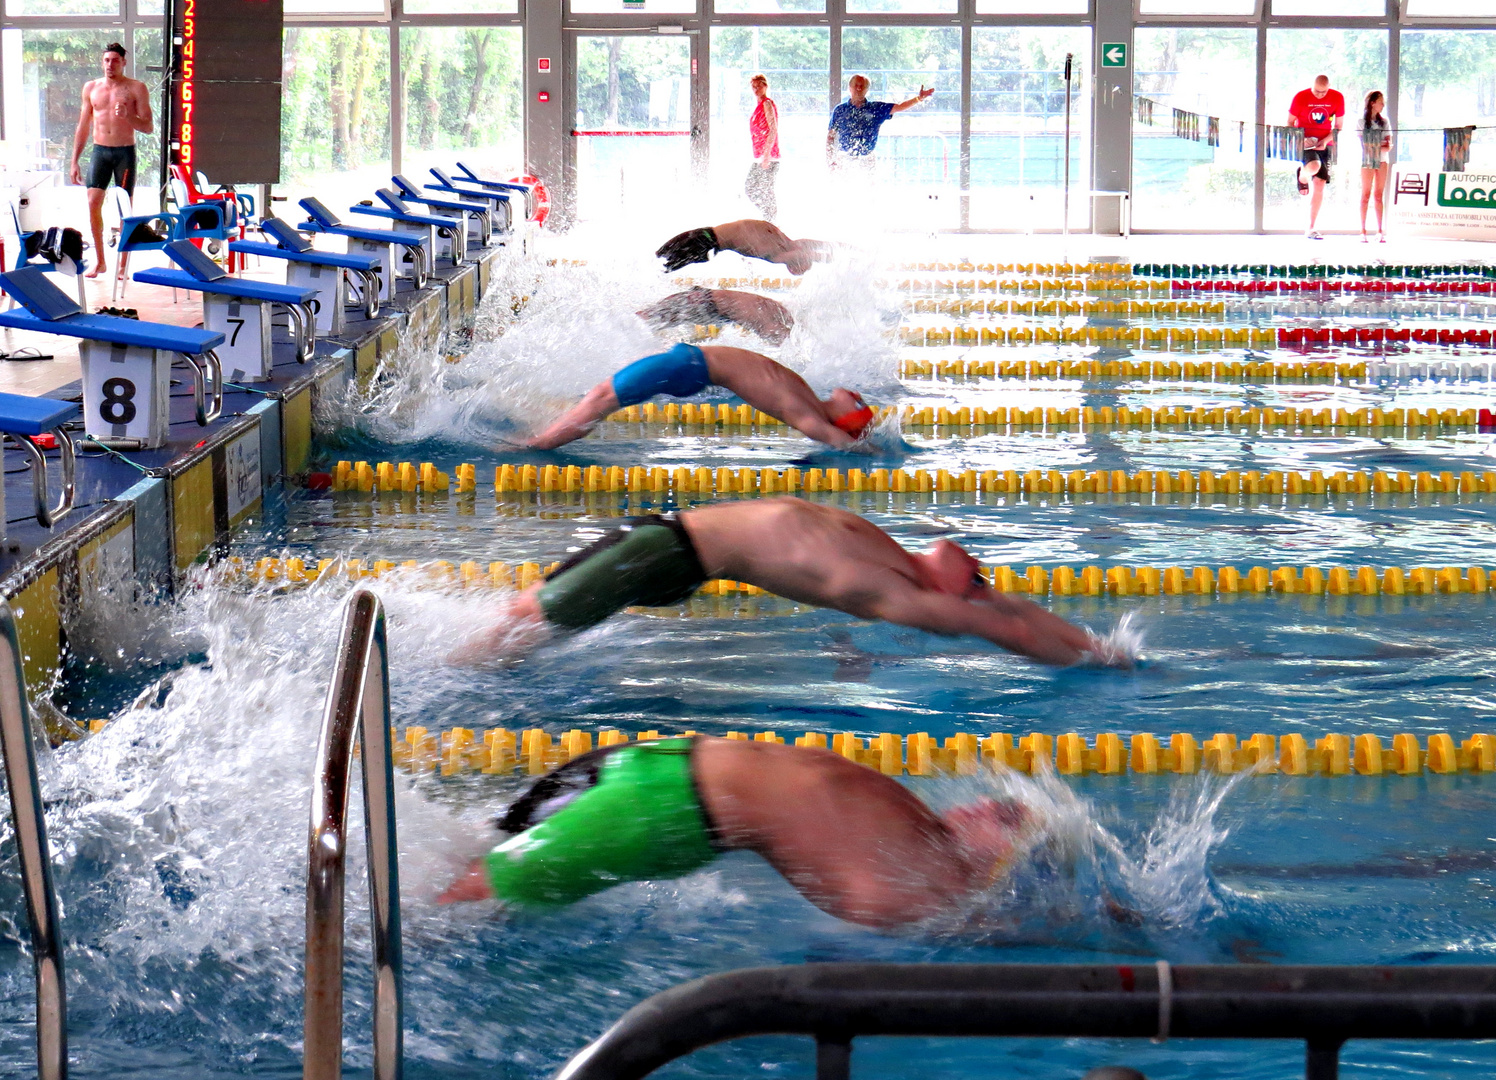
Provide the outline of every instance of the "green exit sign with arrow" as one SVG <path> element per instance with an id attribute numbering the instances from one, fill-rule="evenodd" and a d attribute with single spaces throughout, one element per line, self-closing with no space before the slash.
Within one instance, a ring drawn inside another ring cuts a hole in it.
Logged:
<path id="1" fill-rule="evenodd" d="M 1106 68 L 1125 68 L 1127 64 L 1127 57 L 1128 47 L 1126 43 L 1103 43 L 1101 50 L 1101 67 Z"/>

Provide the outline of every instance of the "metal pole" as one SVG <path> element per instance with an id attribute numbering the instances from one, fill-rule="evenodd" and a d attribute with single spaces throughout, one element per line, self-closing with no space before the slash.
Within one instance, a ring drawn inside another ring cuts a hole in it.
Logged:
<path id="1" fill-rule="evenodd" d="M 1062 235 L 1068 240 L 1069 224 L 1070 153 L 1072 93 L 1072 75 L 1073 53 L 1066 53 L 1064 79 L 1066 83 L 1065 128 L 1064 142 L 1062 151 L 1064 160 L 1064 175 Z"/>
<path id="2" fill-rule="evenodd" d="M 58 931 L 58 918 L 33 741 L 33 736 L 14 615 L 7 603 L 0 604 L 0 682 L 0 738 L 31 936 L 37 996 L 37 1075 L 40 1080 L 66 1080 L 67 1070 L 65 977 Z"/>
<path id="3" fill-rule="evenodd" d="M 348 601 L 321 733 L 312 797 L 308 884 L 303 1077 L 307 1080 L 339 1080 L 342 1075 L 342 974 L 347 802 L 355 731 L 361 740 L 374 954 L 373 1050 L 375 1080 L 400 1080 L 403 1054 L 402 1007 L 403 985 L 392 759 L 390 742 L 386 634 L 382 607 L 376 595 L 360 587 Z"/>

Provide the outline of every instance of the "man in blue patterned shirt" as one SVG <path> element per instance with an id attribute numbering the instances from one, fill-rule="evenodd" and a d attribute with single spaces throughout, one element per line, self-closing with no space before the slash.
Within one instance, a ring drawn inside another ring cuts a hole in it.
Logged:
<path id="1" fill-rule="evenodd" d="M 827 145 L 828 163 L 834 167 L 843 164 L 871 165 L 881 125 L 893 115 L 913 107 L 934 94 L 934 88 L 921 87 L 916 96 L 900 103 L 867 100 L 870 83 L 863 75 L 854 75 L 849 82 L 849 100 L 838 105 L 832 113 L 828 133 Z"/>

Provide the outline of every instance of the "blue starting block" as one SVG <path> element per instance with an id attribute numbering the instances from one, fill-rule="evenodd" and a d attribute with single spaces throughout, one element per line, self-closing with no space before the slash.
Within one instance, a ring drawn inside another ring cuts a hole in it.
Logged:
<path id="1" fill-rule="evenodd" d="M 366 255 L 321 252 L 313 250 L 311 241 L 282 219 L 271 215 L 261 221 L 260 229 L 272 242 L 234 241 L 230 242 L 230 251 L 280 259 L 286 263 L 286 285 L 312 290 L 316 295 L 307 303 L 313 314 L 315 334 L 324 337 L 338 337 L 345 331 L 345 308 L 348 301 L 348 275 L 356 275 L 361 283 L 360 294 L 365 317 L 372 320 L 378 316 L 381 286 L 378 261 Z"/>
<path id="2" fill-rule="evenodd" d="M 205 426 L 219 416 L 223 402 L 223 375 L 215 349 L 225 341 L 223 333 L 111 316 L 86 314 L 39 270 L 27 268 L 0 275 L 0 288 L 20 302 L 23 309 L 0 314 L 0 325 L 78 338 L 83 377 L 83 417 L 87 434 L 99 441 L 152 449 L 164 445 L 169 433 L 170 373 L 173 355 L 182 354 L 193 371 L 197 423 Z"/>
<path id="3" fill-rule="evenodd" d="M 73 508 L 75 490 L 75 446 L 64 427 L 81 416 L 81 407 L 75 403 L 49 398 L 0 393 L 0 431 L 12 437 L 28 456 L 32 477 L 35 516 L 39 525 L 48 529 Z M 37 438 L 51 434 L 60 452 L 62 468 L 61 495 L 56 506 L 49 503 L 47 462 Z M 4 487 L 0 483 L 0 538 L 4 537 Z"/>
<path id="4" fill-rule="evenodd" d="M 217 352 L 229 378 L 236 381 L 262 381 L 270 378 L 272 367 L 272 318 L 277 308 L 285 310 L 298 358 L 303 363 L 311 356 L 315 346 L 315 315 L 308 305 L 317 297 L 315 289 L 248 280 L 231 276 L 189 240 L 176 240 L 162 250 L 181 268 L 151 268 L 133 274 L 136 281 L 202 293 L 205 329 L 225 334 L 226 340 Z"/>
<path id="5" fill-rule="evenodd" d="M 470 247 L 474 243 L 484 248 L 490 243 L 492 226 L 489 202 L 468 200 L 452 194 L 434 193 L 432 189 L 421 189 L 401 173 L 391 176 L 395 192 L 403 201 L 420 203 L 433 213 L 459 214 L 467 219 L 467 242 Z"/>
<path id="6" fill-rule="evenodd" d="M 469 200 L 485 202 L 489 205 L 493 228 L 502 233 L 511 232 L 513 223 L 509 194 L 471 185 L 459 186 L 445 171 L 432 166 L 429 171 L 436 180 L 437 184 L 425 185 L 431 190 L 459 196 Z"/>
<path id="7" fill-rule="evenodd" d="M 457 161 L 454 166 L 463 175 L 451 178 L 458 183 L 464 183 L 484 188 L 493 191 L 520 194 L 524 196 L 526 207 L 526 220 L 533 220 L 536 214 L 535 193 L 532 185 L 513 181 L 500 181 L 481 178 L 475 171 L 462 161 Z"/>
<path id="8" fill-rule="evenodd" d="M 461 266 L 466 258 L 466 231 L 462 217 L 415 213 L 392 191 L 386 188 L 376 190 L 376 197 L 382 205 L 357 205 L 350 207 L 350 212 L 391 221 L 393 230 L 426 237 L 428 245 L 427 250 L 432 261 L 429 270 L 435 272 L 434 260 L 439 257 L 449 258 L 453 266 Z"/>
<path id="9" fill-rule="evenodd" d="M 405 264 L 409 263 L 411 277 L 417 290 L 425 285 L 429 252 L 427 237 L 389 230 L 366 229 L 344 225 L 338 217 L 315 197 L 300 199 L 300 204 L 310 217 L 301 227 L 309 232 L 318 232 L 346 237 L 348 254 L 362 254 L 380 260 L 381 300 L 393 301 L 396 294 L 396 279 Z"/>

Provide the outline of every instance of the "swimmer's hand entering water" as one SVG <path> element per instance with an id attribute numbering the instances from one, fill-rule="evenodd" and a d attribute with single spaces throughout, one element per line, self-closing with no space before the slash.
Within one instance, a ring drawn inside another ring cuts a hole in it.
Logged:
<path id="1" fill-rule="evenodd" d="M 1111 632 L 1102 635 L 1087 629 L 1089 643 L 1081 662 L 1086 665 L 1132 670 L 1140 659 L 1143 640 L 1142 631 L 1137 627 L 1134 613 L 1129 612 L 1123 615 Z"/>

